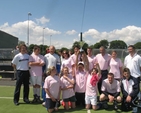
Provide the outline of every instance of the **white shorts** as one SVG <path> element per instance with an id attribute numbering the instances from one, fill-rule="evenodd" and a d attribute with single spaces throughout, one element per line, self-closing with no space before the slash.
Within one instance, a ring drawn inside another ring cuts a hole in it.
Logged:
<path id="1" fill-rule="evenodd" d="M 41 86 L 42 86 L 42 76 L 31 76 L 31 81 L 32 85 L 36 85 L 37 84 Z"/>
<path id="2" fill-rule="evenodd" d="M 86 95 L 85 98 L 85 102 L 86 104 L 97 105 L 97 96 L 90 96 Z"/>

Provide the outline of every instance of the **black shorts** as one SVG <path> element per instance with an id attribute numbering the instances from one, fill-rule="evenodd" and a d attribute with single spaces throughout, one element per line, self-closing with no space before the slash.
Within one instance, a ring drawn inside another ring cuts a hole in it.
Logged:
<path id="1" fill-rule="evenodd" d="M 65 102 L 70 102 L 68 101 L 72 102 L 76 102 L 76 100 L 75 96 L 72 96 L 72 97 L 64 99 L 62 100 Z"/>
<path id="2" fill-rule="evenodd" d="M 57 101 L 52 101 L 52 99 L 48 98 L 46 98 L 46 108 L 49 109 L 54 109 L 55 107 L 59 107 L 60 105 L 60 101 L 55 100 Z"/>

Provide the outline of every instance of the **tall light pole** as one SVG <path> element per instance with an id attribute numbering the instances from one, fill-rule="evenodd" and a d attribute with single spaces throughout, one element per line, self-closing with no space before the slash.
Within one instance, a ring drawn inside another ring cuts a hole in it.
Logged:
<path id="1" fill-rule="evenodd" d="M 29 16 L 33 16 L 32 15 L 29 11 L 28 16 L 28 23 L 27 36 L 27 46 L 29 46 Z"/>
<path id="2" fill-rule="evenodd" d="M 44 29 L 46 28 L 43 28 L 43 46 L 44 44 Z"/>

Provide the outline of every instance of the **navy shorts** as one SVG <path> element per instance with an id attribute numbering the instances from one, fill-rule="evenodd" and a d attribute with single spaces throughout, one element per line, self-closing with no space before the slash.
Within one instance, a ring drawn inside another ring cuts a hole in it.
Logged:
<path id="1" fill-rule="evenodd" d="M 60 105 L 60 101 L 55 100 L 57 101 L 52 101 L 52 99 L 50 98 L 46 98 L 46 108 L 49 109 L 54 109 L 55 107 L 59 107 Z"/>

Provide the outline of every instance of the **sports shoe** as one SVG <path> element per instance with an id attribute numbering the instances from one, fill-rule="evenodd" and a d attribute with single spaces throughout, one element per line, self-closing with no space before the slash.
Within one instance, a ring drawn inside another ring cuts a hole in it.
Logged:
<path id="1" fill-rule="evenodd" d="M 138 109 L 137 107 L 133 107 L 132 113 L 137 113 Z"/>
<path id="2" fill-rule="evenodd" d="M 42 103 L 42 100 L 40 100 L 40 96 L 38 96 L 37 95 L 36 100 L 38 103 Z"/>
<path id="3" fill-rule="evenodd" d="M 87 113 L 91 113 L 91 111 L 89 110 L 87 110 Z"/>
<path id="4" fill-rule="evenodd" d="M 36 93 L 34 96 L 34 100 L 33 98 L 32 103 L 36 103 L 37 101 L 36 97 L 37 97 Z"/>
<path id="5" fill-rule="evenodd" d="M 115 100 L 113 104 L 114 105 L 114 109 L 117 110 L 118 108 L 117 102 Z"/>
<path id="6" fill-rule="evenodd" d="M 103 104 L 103 108 L 106 109 L 108 109 L 108 105 L 107 102 L 104 102 Z"/>
<path id="7" fill-rule="evenodd" d="M 28 104 L 31 102 L 27 99 L 24 99 L 24 102 Z"/>

